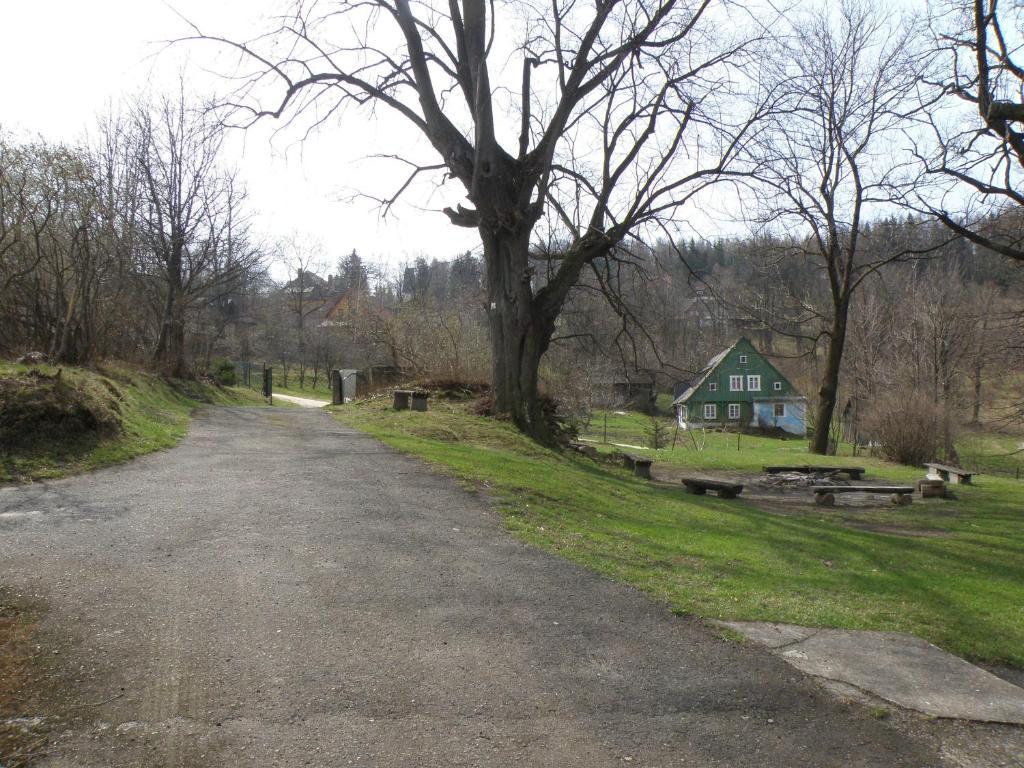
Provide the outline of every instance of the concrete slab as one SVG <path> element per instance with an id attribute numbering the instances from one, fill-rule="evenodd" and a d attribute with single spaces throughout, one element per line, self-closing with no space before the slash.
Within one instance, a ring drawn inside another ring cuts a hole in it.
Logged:
<path id="1" fill-rule="evenodd" d="M 717 622 L 771 649 L 774 653 L 805 673 L 851 685 L 902 707 L 937 717 L 1024 725 L 1024 689 L 975 666 L 916 637 L 898 633 L 808 628 L 792 625 L 757 622 Z"/>

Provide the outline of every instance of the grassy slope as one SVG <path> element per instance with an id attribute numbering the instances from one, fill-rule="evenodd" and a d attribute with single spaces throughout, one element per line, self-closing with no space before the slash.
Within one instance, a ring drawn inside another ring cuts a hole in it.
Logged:
<path id="1" fill-rule="evenodd" d="M 909 631 L 968 658 L 1024 666 L 1024 486 L 1010 479 L 984 476 L 976 487 L 962 489 L 959 501 L 917 500 L 909 508 L 827 509 L 803 503 L 769 512 L 748 501 L 686 496 L 674 485 L 637 481 L 620 468 L 539 448 L 502 422 L 473 416 L 458 404 L 434 403 L 430 413 L 393 412 L 379 400 L 344 407 L 338 417 L 399 449 L 421 457 L 493 498 L 515 535 L 644 590 L 681 611 L 712 618 L 777 620 L 810 625 Z M 734 437 L 717 436 L 702 452 L 684 448 L 659 454 L 658 460 L 711 472 L 757 472 L 762 464 L 807 459 L 805 442 L 744 438 L 737 452 Z M 908 482 L 921 476 L 921 471 L 860 457 L 846 461 L 869 467 L 871 477 Z M 863 525 L 895 525 L 939 535 L 913 537 L 865 530 Z"/>
<path id="2" fill-rule="evenodd" d="M 45 479 L 93 469 L 128 460 L 140 455 L 175 445 L 186 434 L 191 411 L 203 403 L 259 405 L 262 401 L 258 394 L 235 388 L 220 388 L 194 382 L 170 382 L 150 374 L 124 368 L 109 368 L 102 374 L 88 370 L 63 367 L 61 377 L 72 386 L 90 394 L 101 407 L 116 402 L 122 428 L 120 434 L 104 436 L 82 435 L 58 439 L 48 434 L 16 448 L 0 446 L 0 483 Z M 0 377 L 24 377 L 31 371 L 27 366 L 0 363 Z M 46 366 L 33 367 L 48 376 L 56 373 L 56 369 Z"/>
<path id="3" fill-rule="evenodd" d="M 659 459 L 684 465 L 699 466 L 710 461 L 715 466 L 756 469 L 761 464 L 784 463 L 788 461 L 806 461 L 806 443 L 803 439 L 779 440 L 740 435 L 737 452 L 737 434 L 707 432 L 703 455 L 696 451 L 694 440 L 700 440 L 700 432 L 692 434 L 682 430 L 675 432 L 675 421 L 669 416 L 660 416 L 659 421 L 664 425 L 670 444 L 675 437 L 675 450 L 659 451 Z M 1018 472 L 1024 478 L 1024 436 L 965 429 L 957 438 L 957 447 L 963 466 L 975 471 L 1016 477 Z M 581 433 L 582 437 L 596 442 L 600 448 L 602 442 L 648 446 L 651 417 L 635 412 L 597 411 Z M 853 457 L 850 443 L 839 446 L 839 460 L 828 459 L 828 463 L 861 465 L 864 456 Z M 907 476 L 916 480 L 921 474 L 913 469 Z M 893 472 L 900 469 L 895 465 L 888 465 Z"/>

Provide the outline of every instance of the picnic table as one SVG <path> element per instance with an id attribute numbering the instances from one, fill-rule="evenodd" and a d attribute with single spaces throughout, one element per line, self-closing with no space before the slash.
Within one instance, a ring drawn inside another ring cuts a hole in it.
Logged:
<path id="1" fill-rule="evenodd" d="M 911 504 L 914 488 L 911 486 L 875 486 L 835 485 L 833 486 L 816 486 L 812 488 L 815 498 L 815 503 L 822 506 L 834 506 L 835 494 L 858 492 L 862 493 L 891 495 L 892 504 L 901 505 Z"/>
<path id="2" fill-rule="evenodd" d="M 862 467 L 848 467 L 828 466 L 806 465 L 781 465 L 777 466 L 764 466 L 763 471 L 767 474 L 791 473 L 798 474 L 847 474 L 851 480 L 860 480 L 866 470 Z"/>

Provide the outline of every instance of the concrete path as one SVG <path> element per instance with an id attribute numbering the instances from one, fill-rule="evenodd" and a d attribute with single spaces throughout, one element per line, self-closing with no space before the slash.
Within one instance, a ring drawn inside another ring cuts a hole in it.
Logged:
<path id="1" fill-rule="evenodd" d="M 0 583 L 46 605 L 40 652 L 53 663 L 49 716 L 55 740 L 49 768 L 97 766 L 453 766 L 663 767 L 937 766 L 939 757 L 857 706 L 840 703 L 768 651 L 728 642 L 696 621 L 678 618 L 633 590 L 513 540 L 492 510 L 452 482 L 314 410 L 224 408 L 201 412 L 182 446 L 124 466 L 62 481 L 0 491 Z"/>
<path id="2" fill-rule="evenodd" d="M 771 649 L 802 672 L 848 684 L 903 707 L 936 717 L 1016 724 L 1024 724 L 1024 690 L 917 637 L 898 633 L 808 628 L 794 625 L 759 622 L 719 622 Z"/>
<path id="3" fill-rule="evenodd" d="M 273 398 L 282 400 L 307 408 L 321 408 L 325 406 L 330 405 L 330 401 L 313 399 L 274 393 Z"/>

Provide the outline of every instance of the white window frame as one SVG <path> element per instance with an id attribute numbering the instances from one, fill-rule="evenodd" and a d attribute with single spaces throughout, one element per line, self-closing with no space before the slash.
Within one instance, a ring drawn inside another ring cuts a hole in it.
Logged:
<path id="1" fill-rule="evenodd" d="M 728 416 L 729 420 L 739 420 L 741 417 L 741 405 L 738 403 L 728 403 Z"/>
<path id="2" fill-rule="evenodd" d="M 747 391 L 756 392 L 761 391 L 761 375 L 748 375 L 746 378 Z"/>
<path id="3" fill-rule="evenodd" d="M 705 403 L 703 407 L 703 416 L 705 420 L 717 420 L 717 405 L 714 403 Z"/>
<path id="4" fill-rule="evenodd" d="M 729 390 L 732 392 L 738 392 L 743 391 L 743 375 L 731 375 L 729 378 Z"/>
<path id="5" fill-rule="evenodd" d="M 710 382 L 708 385 L 708 390 L 711 392 L 716 392 L 717 390 L 717 382 Z"/>
<path id="6" fill-rule="evenodd" d="M 740 355 L 739 358 L 739 363 L 742 364 L 747 364 L 748 362 L 748 356 L 746 355 Z"/>
<path id="7" fill-rule="evenodd" d="M 782 383 L 781 381 L 777 381 L 773 383 L 773 389 L 776 391 L 781 391 L 782 389 Z"/>
<path id="8" fill-rule="evenodd" d="M 774 403 L 773 408 L 773 418 L 786 418 L 786 408 L 785 403 Z M 782 414 L 778 413 L 778 410 L 781 406 Z"/>

